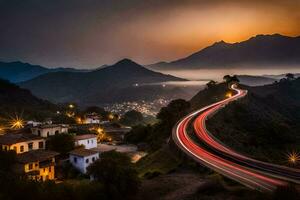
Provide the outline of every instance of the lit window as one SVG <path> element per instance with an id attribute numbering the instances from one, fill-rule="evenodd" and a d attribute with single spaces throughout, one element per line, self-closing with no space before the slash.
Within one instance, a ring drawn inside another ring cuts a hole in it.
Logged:
<path id="1" fill-rule="evenodd" d="M 43 142 L 39 142 L 39 149 L 43 149 L 44 147 L 44 143 Z"/>

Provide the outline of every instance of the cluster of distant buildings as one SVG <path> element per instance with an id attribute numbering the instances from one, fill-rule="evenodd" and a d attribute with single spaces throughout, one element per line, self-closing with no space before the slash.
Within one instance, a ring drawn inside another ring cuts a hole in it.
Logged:
<path id="1" fill-rule="evenodd" d="M 109 110 L 114 113 L 116 113 L 120 115 L 122 115 L 129 111 L 134 110 L 141 112 L 143 115 L 147 115 L 154 116 L 156 115 L 160 108 L 166 106 L 169 102 L 170 101 L 160 98 L 153 101 L 147 101 L 131 102 L 127 102 L 112 104 L 104 106 L 105 110 Z"/>

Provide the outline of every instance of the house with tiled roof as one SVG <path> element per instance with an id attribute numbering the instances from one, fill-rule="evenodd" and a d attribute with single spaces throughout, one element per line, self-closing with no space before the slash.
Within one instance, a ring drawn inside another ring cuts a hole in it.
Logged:
<path id="1" fill-rule="evenodd" d="M 78 135 L 74 136 L 75 146 L 84 146 L 85 149 L 89 149 L 96 148 L 97 146 L 97 135 L 93 134 L 84 134 L 82 135 Z"/>
<path id="2" fill-rule="evenodd" d="M 24 173 L 29 179 L 34 180 L 43 181 L 50 180 L 54 180 L 55 178 L 55 157 L 59 154 L 56 152 L 45 150 L 32 150 L 34 151 L 30 151 L 20 154 L 17 155 L 17 169 L 19 173 Z"/>
<path id="3" fill-rule="evenodd" d="M 68 133 L 68 127 L 67 125 L 57 124 L 41 124 L 43 125 L 39 125 L 35 127 L 33 127 L 31 128 L 32 134 L 45 138 L 47 138 L 51 136 L 58 135 L 56 134 Z"/>
<path id="4" fill-rule="evenodd" d="M 87 167 L 93 163 L 98 159 L 99 159 L 99 152 L 89 149 L 81 148 L 77 148 L 69 153 L 69 160 L 72 165 L 82 173 L 85 174 L 87 171 Z"/>
<path id="5" fill-rule="evenodd" d="M 0 145 L 1 149 L 7 151 L 11 150 L 15 151 L 17 155 L 17 159 L 16 170 L 18 173 L 25 174 L 29 179 L 45 181 L 46 180 L 53 180 L 55 177 L 55 157 L 58 153 L 51 151 L 45 150 L 45 139 L 39 136 L 29 133 L 9 133 L 0 136 Z"/>
<path id="6" fill-rule="evenodd" d="M 24 153 L 29 151 L 41 149 L 45 149 L 45 139 L 41 137 L 28 133 L 8 133 L 10 134 L 5 134 L 0 136 L 0 148 L 3 150 L 13 150 L 18 154 Z"/>

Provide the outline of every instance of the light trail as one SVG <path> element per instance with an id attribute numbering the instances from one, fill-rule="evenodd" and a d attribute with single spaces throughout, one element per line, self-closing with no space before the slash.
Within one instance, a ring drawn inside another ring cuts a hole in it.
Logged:
<path id="1" fill-rule="evenodd" d="M 283 186 L 288 184 L 287 180 L 299 183 L 299 170 L 289 168 L 262 162 L 247 157 L 236 152 L 225 146 L 214 138 L 206 129 L 205 122 L 207 117 L 218 111 L 228 103 L 243 97 L 247 94 L 247 91 L 238 89 L 233 84 L 232 89 L 236 91 L 236 94 L 226 99 L 210 105 L 203 108 L 190 114 L 177 123 L 172 132 L 172 138 L 176 145 L 188 155 L 198 162 L 207 167 L 208 167 L 229 178 L 237 181 L 251 188 L 263 191 L 272 191 L 278 186 Z M 186 130 L 188 126 L 196 116 L 194 123 L 195 134 L 205 145 L 205 147 L 196 143 L 194 140 L 189 137 Z M 210 147 L 207 150 L 206 146 Z"/>

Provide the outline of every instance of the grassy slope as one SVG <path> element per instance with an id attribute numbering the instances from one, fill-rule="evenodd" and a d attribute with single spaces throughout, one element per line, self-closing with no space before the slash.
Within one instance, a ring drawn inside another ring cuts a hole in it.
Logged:
<path id="1" fill-rule="evenodd" d="M 300 137 L 299 133 L 300 129 L 300 79 L 288 83 L 288 81 L 272 85 L 251 88 L 247 88 L 249 92 L 245 98 L 231 104 L 219 112 L 208 120 L 208 130 L 220 140 L 227 145 L 239 151 L 259 159 L 286 165 L 286 153 L 293 150 L 300 150 Z"/>

